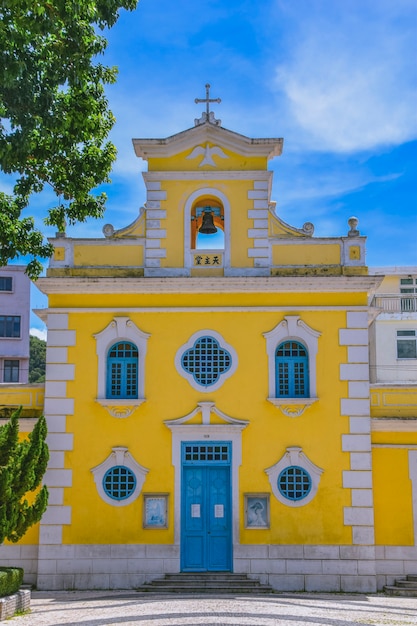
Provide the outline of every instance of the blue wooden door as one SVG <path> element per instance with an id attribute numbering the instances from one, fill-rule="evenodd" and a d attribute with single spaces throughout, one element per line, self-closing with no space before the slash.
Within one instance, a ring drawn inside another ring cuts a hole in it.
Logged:
<path id="1" fill-rule="evenodd" d="M 193 444 L 194 461 L 183 460 L 182 485 L 181 553 L 182 563 L 182 571 L 231 571 L 232 561 L 232 534 L 230 474 L 230 445 L 226 443 L 204 444 Z M 184 448 L 190 448 L 188 443 Z"/>

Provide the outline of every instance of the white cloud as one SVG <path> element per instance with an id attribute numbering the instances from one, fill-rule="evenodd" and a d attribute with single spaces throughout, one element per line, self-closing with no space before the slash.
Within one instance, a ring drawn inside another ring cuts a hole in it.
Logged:
<path id="1" fill-rule="evenodd" d="M 34 336 L 38 338 L 46 341 L 47 337 L 47 330 L 45 329 L 42 330 L 37 328 L 30 328 L 30 335 Z"/>
<path id="2" fill-rule="evenodd" d="M 384 1 L 355 13 L 349 3 L 338 12 L 308 15 L 298 26 L 299 32 L 291 33 L 298 39 L 291 56 L 277 67 L 275 85 L 285 93 L 293 119 L 308 140 L 315 139 L 315 149 L 348 152 L 371 149 L 377 146 L 398 144 L 414 139 L 417 135 L 417 76 L 415 64 L 415 8 L 409 3 L 399 3 L 397 11 L 392 6 L 384 7 Z"/>

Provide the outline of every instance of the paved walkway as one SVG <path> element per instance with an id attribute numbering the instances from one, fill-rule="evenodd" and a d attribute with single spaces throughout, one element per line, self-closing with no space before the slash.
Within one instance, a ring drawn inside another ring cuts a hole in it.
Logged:
<path id="1" fill-rule="evenodd" d="M 144 626 L 183 626 L 198 625 L 273 626 L 278 625 L 301 626 L 392 626 L 417 625 L 417 598 L 394 598 L 379 594 L 365 595 L 293 593 L 282 593 L 265 596 L 177 596 L 137 593 L 132 591 L 100 592 L 88 591 L 84 592 L 32 592 L 31 613 L 13 618 L 7 623 L 13 626 L 112 626 L 118 624 L 125 626 L 137 625 Z"/>

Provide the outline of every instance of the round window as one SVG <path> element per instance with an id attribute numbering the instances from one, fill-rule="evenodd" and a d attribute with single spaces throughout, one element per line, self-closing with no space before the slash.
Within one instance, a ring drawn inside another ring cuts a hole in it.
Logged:
<path id="1" fill-rule="evenodd" d="M 115 466 L 106 472 L 103 478 L 103 488 L 107 496 L 115 500 L 121 500 L 129 498 L 133 493 L 136 487 L 136 478 L 134 473 L 126 466 Z"/>
<path id="2" fill-rule="evenodd" d="M 280 493 L 286 498 L 293 501 L 301 500 L 309 494 L 312 486 L 312 481 L 310 476 L 306 470 L 298 466 L 291 466 L 281 471 L 278 477 L 277 483 Z"/>

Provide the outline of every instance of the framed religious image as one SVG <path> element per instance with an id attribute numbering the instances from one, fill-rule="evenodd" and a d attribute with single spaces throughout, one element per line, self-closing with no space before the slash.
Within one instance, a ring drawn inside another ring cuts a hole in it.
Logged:
<path id="1" fill-rule="evenodd" d="M 270 528 L 269 494 L 262 493 L 260 494 L 245 494 L 245 528 L 254 529 L 266 529 Z"/>
<path id="2" fill-rule="evenodd" d="M 143 512 L 143 527 L 147 529 L 166 529 L 168 526 L 168 494 L 143 494 L 144 503 Z"/>

